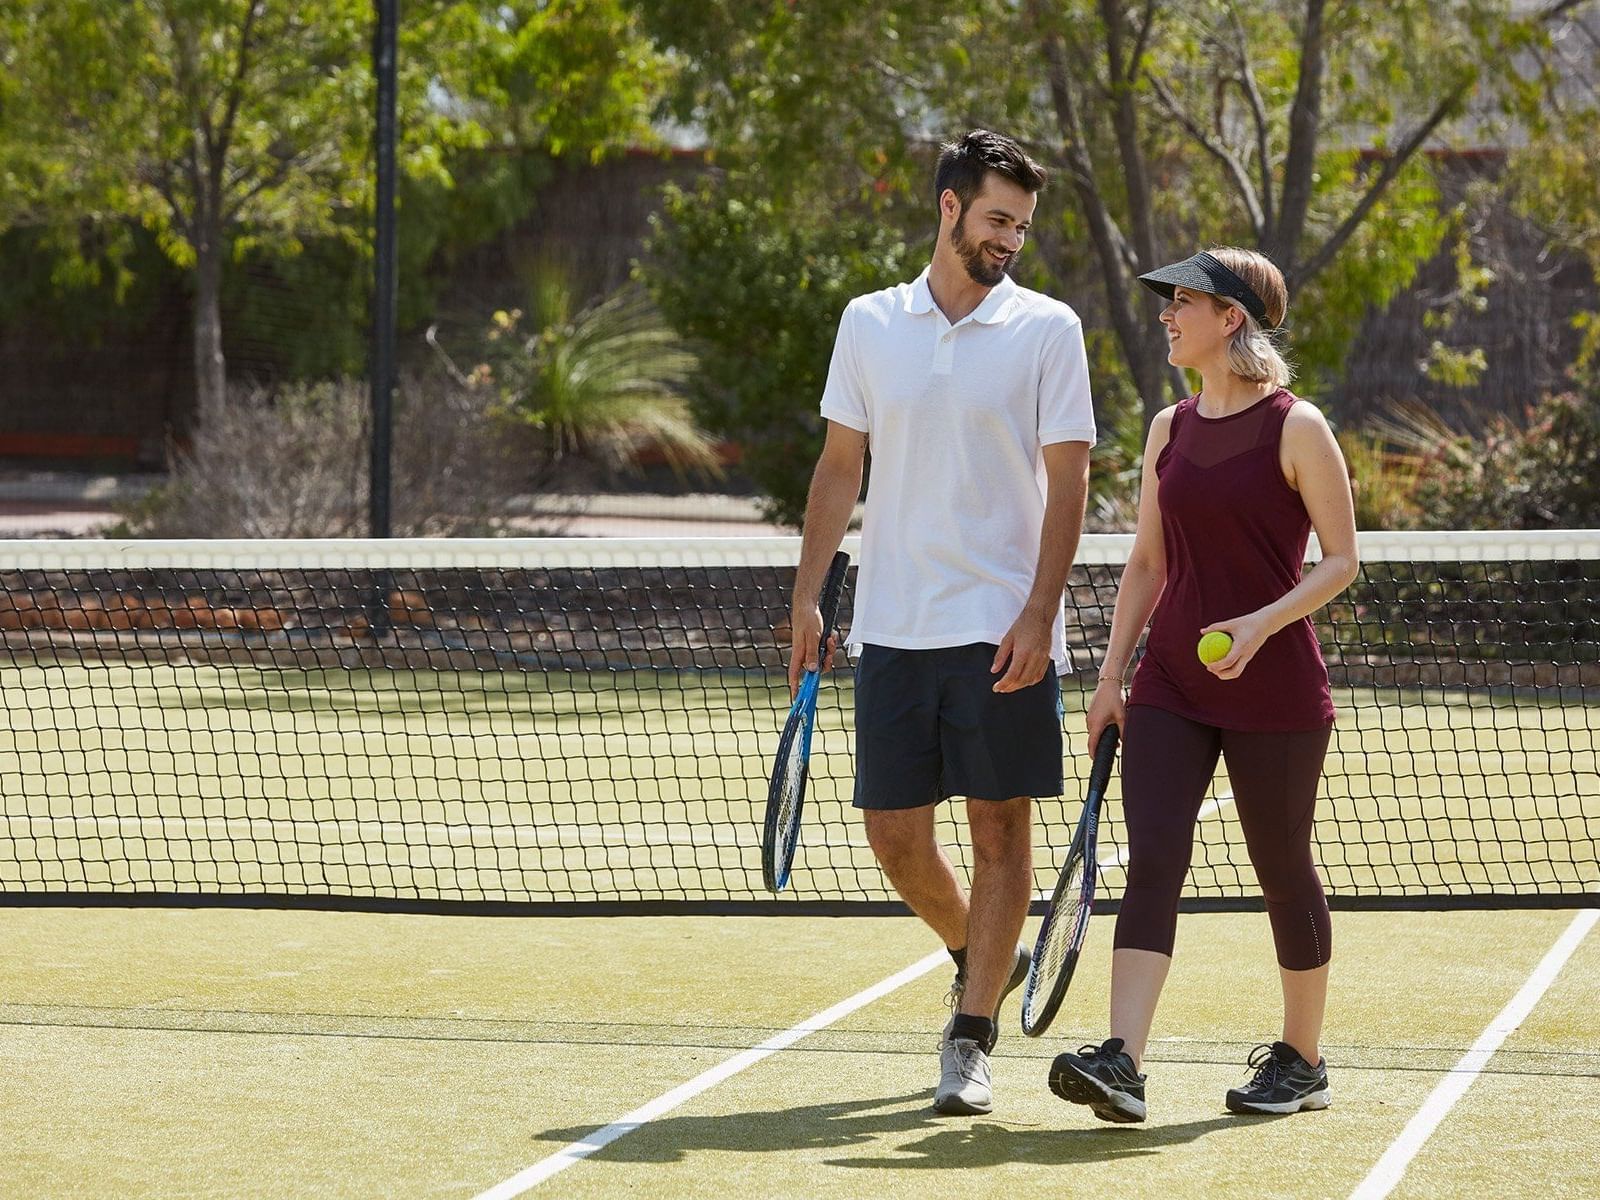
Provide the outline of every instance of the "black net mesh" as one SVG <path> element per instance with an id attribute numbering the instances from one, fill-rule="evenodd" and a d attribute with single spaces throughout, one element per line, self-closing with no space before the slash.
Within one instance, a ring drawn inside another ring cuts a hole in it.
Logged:
<path id="1" fill-rule="evenodd" d="M 851 673 L 837 670 L 824 684 L 799 851 L 788 891 L 774 899 L 763 889 L 759 845 L 768 771 L 786 710 L 787 599 L 798 543 L 730 540 L 592 549 L 575 543 L 396 543 L 349 558 L 380 565 L 337 567 L 338 549 L 307 542 L 303 567 L 247 544 L 16 543 L 1 574 L 0 900 L 10 903 L 234 903 L 490 910 L 707 907 L 869 911 L 894 899 L 851 810 Z M 1335 906 L 1600 904 L 1600 543 L 1485 547 L 1481 536 L 1438 535 L 1364 550 L 1363 577 L 1318 619 L 1340 714 L 1319 809 L 1317 856 Z M 1047 896 L 1075 825 L 1087 766 L 1081 719 L 1108 628 L 1124 539 L 1088 539 L 1069 589 L 1068 644 L 1078 675 L 1062 679 L 1069 744 L 1067 796 L 1036 805 L 1036 892 Z M 1199 822 L 1187 906 L 1254 906 L 1256 888 L 1222 772 Z M 1101 826 L 1102 895 L 1114 903 L 1122 882 L 1120 791 L 1113 781 Z M 960 807 L 946 806 L 942 829 L 958 866 L 968 867 Z"/>

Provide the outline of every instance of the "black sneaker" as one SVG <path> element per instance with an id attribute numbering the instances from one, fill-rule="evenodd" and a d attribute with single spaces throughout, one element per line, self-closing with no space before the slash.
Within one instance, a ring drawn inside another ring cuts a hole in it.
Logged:
<path id="1" fill-rule="evenodd" d="M 1144 1075 L 1138 1073 L 1130 1056 L 1123 1051 L 1123 1039 L 1113 1037 L 1099 1046 L 1083 1046 L 1076 1054 L 1064 1053 L 1055 1058 L 1049 1073 L 1049 1086 L 1056 1095 L 1066 1101 L 1089 1105 L 1095 1116 L 1103 1120 L 1122 1123 L 1145 1121 Z"/>
<path id="2" fill-rule="evenodd" d="M 1329 1106 L 1331 1099 L 1325 1061 L 1311 1065 L 1292 1047 L 1282 1042 L 1258 1046 L 1252 1051 L 1248 1064 L 1257 1073 L 1245 1087 L 1230 1089 L 1226 1095 L 1226 1107 L 1235 1114 L 1288 1114 L 1307 1109 L 1322 1109 Z"/>
<path id="3" fill-rule="evenodd" d="M 998 1039 L 1000 1010 L 1006 998 L 1026 980 L 1031 962 L 1031 952 L 1026 946 L 1018 945 L 1013 971 L 1004 985 L 991 1018 L 995 1027 L 994 1033 L 984 1051 L 991 1054 Z M 951 1013 L 944 1028 L 940 1043 L 941 1047 L 951 1041 L 955 1018 L 959 1011 L 966 983 L 964 971 L 958 971 L 945 1000 Z"/>

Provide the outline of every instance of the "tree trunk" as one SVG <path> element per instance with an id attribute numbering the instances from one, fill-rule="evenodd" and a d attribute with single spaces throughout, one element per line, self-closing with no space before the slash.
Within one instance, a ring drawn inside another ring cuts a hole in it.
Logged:
<path id="1" fill-rule="evenodd" d="M 1278 219 L 1274 227 L 1269 230 L 1261 249 L 1279 266 L 1288 280 L 1297 276 L 1296 262 L 1315 187 L 1319 136 L 1322 119 L 1322 96 L 1325 50 L 1325 30 L 1323 19 L 1327 0 L 1307 0 L 1298 51 L 1299 78 L 1289 117 L 1289 141 L 1284 165 Z"/>
<path id="2" fill-rule="evenodd" d="M 1140 253 L 1153 254 L 1150 246 L 1129 248 L 1099 189 L 1073 82 L 1077 75 L 1069 66 L 1066 49 L 1058 32 L 1053 29 L 1044 0 L 1033 0 L 1030 9 L 1044 59 L 1068 177 L 1076 196 L 1100 265 L 1110 322 L 1142 403 L 1145 428 L 1170 400 L 1173 386 L 1181 387 L 1181 379 L 1165 361 L 1167 350 L 1160 326 L 1154 321 L 1131 268 Z M 1136 144 L 1128 159 L 1142 165 Z M 1147 243 L 1153 239 L 1147 228 L 1143 235 Z"/>
<path id="3" fill-rule="evenodd" d="M 226 399 L 226 369 L 223 351 L 220 300 L 222 264 L 221 234 L 218 229 L 202 227 L 196 240 L 195 303 L 193 329 L 197 419 L 203 427 L 220 413 Z"/>

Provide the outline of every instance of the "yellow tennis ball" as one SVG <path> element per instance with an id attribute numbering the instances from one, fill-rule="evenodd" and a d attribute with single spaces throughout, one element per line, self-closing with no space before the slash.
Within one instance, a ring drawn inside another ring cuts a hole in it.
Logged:
<path id="1" fill-rule="evenodd" d="M 1220 631 L 1205 633 L 1199 641 L 1197 650 L 1200 661 L 1208 665 L 1218 661 L 1227 656 L 1232 647 L 1232 639 L 1227 633 Z"/>

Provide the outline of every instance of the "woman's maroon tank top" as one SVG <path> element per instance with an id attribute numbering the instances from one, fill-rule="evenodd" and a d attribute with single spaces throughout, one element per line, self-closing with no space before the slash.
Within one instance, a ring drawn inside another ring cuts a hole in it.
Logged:
<path id="1" fill-rule="evenodd" d="M 1168 439 L 1156 462 L 1167 576 L 1128 702 L 1151 705 L 1215 727 L 1246 731 L 1296 731 L 1324 727 L 1334 720 L 1326 669 L 1310 618 L 1290 624 L 1267 639 L 1238 678 L 1226 681 L 1213 676 L 1198 659 L 1196 647 L 1204 625 L 1248 614 L 1281 598 L 1300 581 L 1311 523 L 1300 495 L 1283 479 L 1279 452 L 1283 422 L 1297 398 L 1282 388 L 1247 409 L 1215 419 L 1200 415 L 1194 396 L 1177 404 Z"/>

